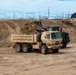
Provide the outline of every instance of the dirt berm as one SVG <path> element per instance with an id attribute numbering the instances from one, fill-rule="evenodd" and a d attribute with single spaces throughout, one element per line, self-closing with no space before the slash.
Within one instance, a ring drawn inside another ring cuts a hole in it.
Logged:
<path id="1" fill-rule="evenodd" d="M 1 20 L 0 23 L 0 47 L 4 47 L 9 46 L 7 47 L 12 46 L 12 44 L 10 40 L 11 33 L 12 34 L 35 34 L 38 32 L 35 30 L 37 26 L 34 22 L 35 21 L 27 20 L 5 20 L 7 21 L 3 20 L 5 21 Z M 46 28 L 48 26 L 58 26 L 62 27 L 64 31 L 68 32 L 70 34 L 71 42 L 76 43 L 76 39 L 75 41 L 76 37 L 75 34 L 76 36 L 76 19 L 65 19 L 63 20 L 49 20 L 41 21 L 44 27 Z"/>

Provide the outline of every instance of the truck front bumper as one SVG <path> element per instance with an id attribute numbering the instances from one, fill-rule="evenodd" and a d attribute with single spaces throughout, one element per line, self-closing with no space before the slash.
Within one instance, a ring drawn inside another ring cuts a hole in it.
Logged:
<path id="1" fill-rule="evenodd" d="M 53 45 L 47 47 L 50 49 L 57 49 L 61 48 L 62 44 L 58 44 L 60 45 Z"/>

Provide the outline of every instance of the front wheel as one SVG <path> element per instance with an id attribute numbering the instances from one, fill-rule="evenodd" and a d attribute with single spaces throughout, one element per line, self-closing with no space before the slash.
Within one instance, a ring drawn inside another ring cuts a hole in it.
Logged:
<path id="1" fill-rule="evenodd" d="M 41 53 L 43 54 L 47 54 L 48 49 L 46 45 L 42 45 L 41 48 Z"/>
<path id="2" fill-rule="evenodd" d="M 59 49 L 53 49 L 53 51 L 52 49 L 53 53 L 58 53 Z"/>

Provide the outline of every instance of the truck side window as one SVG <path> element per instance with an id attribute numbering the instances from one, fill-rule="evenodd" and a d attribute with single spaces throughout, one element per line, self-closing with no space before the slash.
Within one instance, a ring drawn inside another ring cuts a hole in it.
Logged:
<path id="1" fill-rule="evenodd" d="M 46 34 L 46 38 L 49 39 L 50 39 L 50 34 Z"/>
<path id="2" fill-rule="evenodd" d="M 56 39 L 56 34 L 54 33 L 51 34 L 52 39 Z"/>
<path id="3" fill-rule="evenodd" d="M 56 33 L 57 37 L 58 38 L 62 38 L 60 33 Z"/>

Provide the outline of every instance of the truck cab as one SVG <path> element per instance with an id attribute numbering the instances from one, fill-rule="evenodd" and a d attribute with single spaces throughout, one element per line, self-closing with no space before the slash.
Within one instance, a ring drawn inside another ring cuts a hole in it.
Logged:
<path id="1" fill-rule="evenodd" d="M 62 46 L 61 42 L 62 44 L 62 37 L 60 32 L 56 31 L 49 31 L 51 32 L 48 31 L 46 32 L 42 32 L 41 39 L 42 43 L 45 43 L 49 50 L 60 50 L 58 49 Z"/>
<path id="2" fill-rule="evenodd" d="M 51 27 L 47 27 L 47 31 L 57 31 L 61 32 L 62 40 L 62 44 L 63 44 L 61 48 L 66 48 L 67 45 L 70 41 L 69 33 L 62 31 L 62 28 L 58 26 L 55 26 Z"/>

